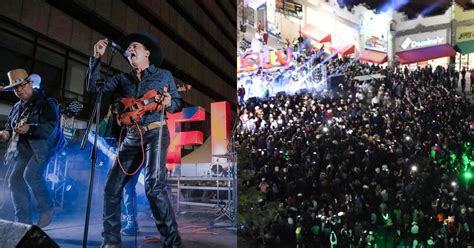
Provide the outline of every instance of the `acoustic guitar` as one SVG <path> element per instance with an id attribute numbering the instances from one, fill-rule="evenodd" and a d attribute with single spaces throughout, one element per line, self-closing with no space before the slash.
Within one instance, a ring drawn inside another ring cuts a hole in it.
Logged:
<path id="1" fill-rule="evenodd" d="M 4 164 L 6 165 L 10 164 L 13 160 L 15 158 L 18 156 L 18 151 L 17 146 L 19 139 L 19 134 L 14 131 L 13 131 L 7 151 L 5 154 L 4 160 Z M 20 120 L 20 121 L 16 126 L 15 128 L 21 127 L 22 125 L 26 124 L 28 117 L 25 117 Z M 26 110 L 22 113 L 29 112 L 29 110 L 28 110 Z M 28 115 L 30 114 L 25 114 Z"/>

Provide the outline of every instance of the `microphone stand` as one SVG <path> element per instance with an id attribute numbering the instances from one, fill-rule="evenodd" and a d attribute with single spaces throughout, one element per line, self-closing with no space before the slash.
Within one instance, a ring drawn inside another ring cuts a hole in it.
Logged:
<path id="1" fill-rule="evenodd" d="M 96 124 L 95 129 L 94 140 L 92 149 L 90 157 L 91 161 L 90 168 L 90 174 L 88 194 L 87 201 L 86 213 L 83 237 L 82 246 L 83 248 L 87 248 L 88 233 L 89 225 L 90 214 L 92 195 L 93 188 L 94 182 L 95 166 L 97 157 L 97 139 L 100 120 L 101 101 L 102 101 L 104 83 L 108 78 L 109 70 L 111 66 L 112 60 L 115 54 L 115 49 L 111 49 L 112 53 L 108 62 L 105 75 L 105 79 L 100 79 L 96 81 L 96 85 L 98 89 L 94 108 L 91 114 L 90 118 L 88 122 L 86 131 L 83 136 L 81 144 L 81 151 L 85 149 L 86 144 L 91 127 L 94 120 Z"/>

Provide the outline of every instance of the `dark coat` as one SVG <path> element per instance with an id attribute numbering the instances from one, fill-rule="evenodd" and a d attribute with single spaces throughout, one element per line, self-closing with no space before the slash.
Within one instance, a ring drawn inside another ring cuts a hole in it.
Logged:
<path id="1" fill-rule="evenodd" d="M 6 124 L 6 129 L 10 134 L 11 138 L 14 127 L 20 122 L 21 113 L 27 105 L 31 105 L 31 110 L 28 116 L 26 123 L 30 125 L 30 128 L 27 134 L 20 135 L 19 142 L 28 142 L 38 160 L 44 160 L 50 157 L 54 148 L 55 148 L 57 140 L 54 140 L 53 133 L 59 124 L 56 101 L 53 99 L 48 99 L 42 92 L 35 90 L 34 95 L 31 101 L 25 104 L 21 101 L 18 101 L 14 106 L 10 112 L 8 120 Z"/>

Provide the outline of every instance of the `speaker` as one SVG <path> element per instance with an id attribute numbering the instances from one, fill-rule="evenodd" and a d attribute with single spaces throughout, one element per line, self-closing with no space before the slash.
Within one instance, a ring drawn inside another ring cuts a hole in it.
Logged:
<path id="1" fill-rule="evenodd" d="M 0 247 L 5 247 L 28 248 L 34 247 L 37 248 L 59 248 L 59 246 L 44 232 L 37 226 L 3 220 L 0 220 Z"/>

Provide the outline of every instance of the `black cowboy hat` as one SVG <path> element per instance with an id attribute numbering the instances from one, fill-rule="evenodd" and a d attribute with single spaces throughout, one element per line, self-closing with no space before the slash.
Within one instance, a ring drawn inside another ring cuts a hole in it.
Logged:
<path id="1" fill-rule="evenodd" d="M 151 35 L 151 34 L 145 32 L 141 32 L 139 33 L 132 33 L 124 37 L 117 42 L 121 47 L 126 48 L 133 42 L 138 42 L 144 45 L 146 49 L 150 51 L 150 55 L 149 60 L 150 60 L 150 64 L 153 64 L 158 67 L 162 64 L 163 60 L 163 56 L 161 48 L 158 39 Z"/>

